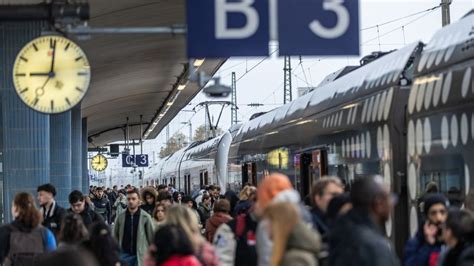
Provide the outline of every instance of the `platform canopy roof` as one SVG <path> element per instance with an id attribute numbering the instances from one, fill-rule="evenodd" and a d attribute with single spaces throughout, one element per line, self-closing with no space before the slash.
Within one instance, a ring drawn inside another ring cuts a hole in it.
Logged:
<path id="1" fill-rule="evenodd" d="M 130 139 L 140 139 L 140 116 L 142 116 L 143 132 L 150 127 L 154 128 L 146 135 L 149 140 L 156 136 L 199 91 L 197 84 L 188 81 L 186 49 L 186 36 L 181 34 L 91 34 L 89 39 L 76 41 L 85 51 L 90 61 L 92 73 L 90 89 L 82 103 L 82 117 L 87 117 L 88 134 L 92 146 L 99 146 L 118 141 L 124 141 L 124 127 L 129 119 Z M 185 0 L 91 0 L 89 26 L 93 28 L 150 27 L 185 25 Z M 225 60 L 205 59 L 199 69 L 211 77 L 218 70 Z M 38 4 L 46 1 L 30 0 L 0 0 L 0 5 Z M 182 89 L 177 96 L 178 88 Z"/>

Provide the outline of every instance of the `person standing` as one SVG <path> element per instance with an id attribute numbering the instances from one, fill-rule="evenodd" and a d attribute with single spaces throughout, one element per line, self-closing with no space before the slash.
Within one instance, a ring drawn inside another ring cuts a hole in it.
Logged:
<path id="1" fill-rule="evenodd" d="M 98 186 L 96 194 L 96 197 L 92 199 L 92 201 L 94 205 L 94 210 L 102 216 L 105 222 L 106 221 L 109 225 L 111 222 L 110 218 L 111 216 L 111 205 L 107 197 L 104 192 L 103 188 Z"/>
<path id="2" fill-rule="evenodd" d="M 11 212 L 15 220 L 11 223 L 0 227 L 0 264 L 5 265 L 34 265 L 35 257 L 44 253 L 52 251 L 56 249 L 56 241 L 52 232 L 41 225 L 41 213 L 37 210 L 32 194 L 21 192 L 14 196 Z"/>
<path id="3" fill-rule="evenodd" d="M 207 220 L 211 215 L 212 209 L 212 200 L 210 195 L 205 194 L 202 196 L 202 200 L 199 204 L 197 209 L 200 217 L 201 223 L 203 225 L 205 225 Z"/>
<path id="4" fill-rule="evenodd" d="M 448 210 L 447 208 L 448 202 L 447 198 L 441 194 L 432 194 L 434 193 L 425 195 L 423 206 L 423 214 L 425 217 L 425 222 L 421 224 L 419 229 L 415 236 L 410 239 L 405 246 L 404 255 L 404 265 L 409 266 L 431 266 L 436 264 L 444 242 L 442 238 L 442 228 L 446 222 Z"/>
<path id="5" fill-rule="evenodd" d="M 214 205 L 213 211 L 213 215 L 206 221 L 205 230 L 206 238 L 209 242 L 213 243 L 214 236 L 219 226 L 228 222 L 233 219 L 232 218 L 229 214 L 231 209 L 229 201 L 225 199 L 219 199 Z"/>
<path id="6" fill-rule="evenodd" d="M 117 216 L 113 232 L 113 236 L 118 242 L 122 250 L 122 252 L 120 256 L 122 261 L 126 262 L 130 266 L 142 266 L 144 257 L 150 244 L 152 244 L 154 232 L 154 225 L 151 216 L 145 211 L 140 208 L 140 196 L 137 189 L 128 191 L 127 195 L 128 207 L 126 211 Z"/>
<path id="7" fill-rule="evenodd" d="M 323 238 L 324 243 L 329 232 L 329 228 L 327 218 L 327 209 L 330 202 L 334 197 L 339 195 L 343 193 L 344 189 L 342 184 L 339 178 L 335 177 L 323 177 L 314 184 L 311 192 L 310 199 L 313 205 L 311 212 L 313 227 L 320 233 Z"/>
<path id="8" fill-rule="evenodd" d="M 386 238 L 382 229 L 384 224 L 389 218 L 394 204 L 389 190 L 380 176 L 374 176 L 370 177 L 357 179 L 352 186 L 352 190 L 350 196 L 354 207 L 347 214 L 339 219 L 331 230 L 329 238 L 330 252 L 329 265 L 334 266 L 357 266 L 361 265 L 368 266 L 398 266 L 399 262 L 388 239 Z"/>
<path id="9" fill-rule="evenodd" d="M 80 191 L 77 190 L 73 191 L 69 194 L 69 202 L 71 207 L 68 211 L 69 213 L 73 213 L 78 214 L 80 215 L 82 219 L 84 224 L 87 228 L 92 224 L 99 221 L 103 221 L 103 219 L 101 215 L 92 210 L 86 202 L 86 200 L 84 196 Z"/>
<path id="10" fill-rule="evenodd" d="M 141 197 L 143 203 L 140 207 L 141 209 L 145 211 L 149 214 L 152 215 L 156 205 L 157 195 L 157 194 L 156 190 L 152 187 L 147 187 L 142 190 Z"/>
<path id="11" fill-rule="evenodd" d="M 37 190 L 38 194 L 38 201 L 40 206 L 40 210 L 39 210 L 42 215 L 43 219 L 42 225 L 51 230 L 55 236 L 57 241 L 61 228 L 62 220 L 66 214 L 66 210 L 57 204 L 55 200 L 56 193 L 56 189 L 53 185 L 48 183 L 38 186 Z"/>

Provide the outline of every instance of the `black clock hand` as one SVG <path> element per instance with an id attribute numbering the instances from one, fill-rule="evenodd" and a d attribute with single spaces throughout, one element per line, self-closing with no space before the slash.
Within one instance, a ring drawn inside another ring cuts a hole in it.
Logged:
<path id="1" fill-rule="evenodd" d="M 50 72 L 54 73 L 54 67 L 55 59 L 56 45 L 56 41 L 53 41 L 53 49 L 52 60 Z"/>
<path id="2" fill-rule="evenodd" d="M 38 73 L 34 72 L 36 73 L 30 73 L 30 76 L 48 76 L 49 74 L 49 72 L 44 73 L 42 72 Z"/>

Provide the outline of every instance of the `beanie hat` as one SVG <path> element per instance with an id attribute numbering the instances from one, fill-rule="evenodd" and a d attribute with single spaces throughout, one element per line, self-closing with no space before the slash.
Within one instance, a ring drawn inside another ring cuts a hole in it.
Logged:
<path id="1" fill-rule="evenodd" d="M 50 183 L 41 185 L 37 188 L 37 192 L 43 191 L 51 193 L 53 196 L 54 198 L 56 195 L 56 190 L 54 186 L 51 184 Z"/>
<path id="2" fill-rule="evenodd" d="M 438 204 L 442 204 L 446 207 L 448 207 L 448 203 L 449 204 L 446 198 L 443 194 L 435 193 L 437 194 L 426 194 L 424 198 L 423 211 L 426 217 L 428 214 L 429 210 L 433 205 Z"/>
<path id="3" fill-rule="evenodd" d="M 282 174 L 274 173 L 267 177 L 263 179 L 263 180 L 258 187 L 257 192 L 257 201 L 259 208 L 264 209 L 278 193 L 284 190 L 291 189 L 292 185 L 289 180 L 288 177 Z"/>
<path id="4" fill-rule="evenodd" d="M 326 214 L 328 218 L 333 219 L 337 218 L 339 213 L 339 212 L 344 205 L 348 203 L 351 203 L 349 193 L 345 193 L 332 198 L 332 199 L 329 203 L 327 208 L 327 212 Z"/>

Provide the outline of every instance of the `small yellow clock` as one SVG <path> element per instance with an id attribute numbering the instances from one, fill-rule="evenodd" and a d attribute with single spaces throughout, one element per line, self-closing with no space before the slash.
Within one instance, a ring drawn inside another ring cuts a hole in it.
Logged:
<path id="1" fill-rule="evenodd" d="M 94 170 L 100 172 L 104 171 L 107 168 L 108 164 L 107 158 L 103 155 L 101 154 L 99 154 L 91 158 L 91 165 Z"/>
<path id="2" fill-rule="evenodd" d="M 81 48 L 69 39 L 59 36 L 43 36 L 29 42 L 18 54 L 13 67 L 13 79 L 16 92 L 24 103 L 31 108 L 37 111 L 50 114 L 61 113 L 69 110 L 80 102 L 85 95 L 89 87 L 90 81 L 90 66 L 87 57 Z"/>

